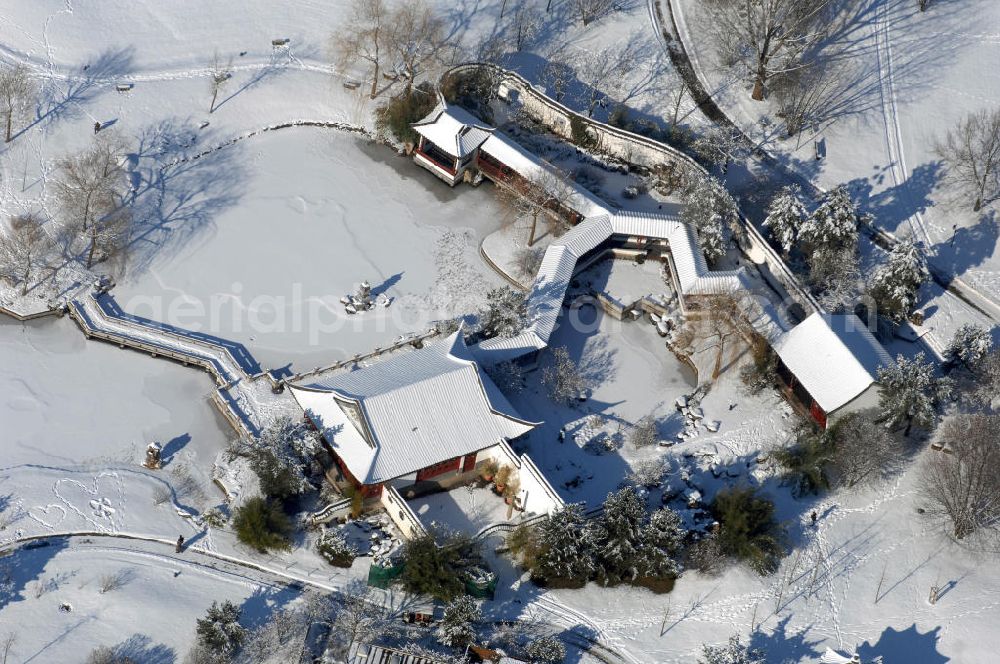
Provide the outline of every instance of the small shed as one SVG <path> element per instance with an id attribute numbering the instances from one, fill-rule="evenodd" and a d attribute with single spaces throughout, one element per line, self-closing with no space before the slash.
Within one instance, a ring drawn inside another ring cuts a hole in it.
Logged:
<path id="1" fill-rule="evenodd" d="M 855 314 L 841 315 L 814 313 L 789 331 L 781 335 L 775 342 L 774 349 L 779 358 L 778 373 L 786 388 L 786 396 L 804 407 L 821 427 L 826 427 L 828 421 L 848 412 L 878 405 L 877 373 L 880 368 L 891 366 L 894 362 L 865 324 Z"/>

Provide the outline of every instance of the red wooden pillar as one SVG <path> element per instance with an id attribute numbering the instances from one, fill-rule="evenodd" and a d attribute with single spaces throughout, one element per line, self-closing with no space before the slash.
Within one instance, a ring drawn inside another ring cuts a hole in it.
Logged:
<path id="1" fill-rule="evenodd" d="M 462 472 L 468 472 L 474 470 L 476 462 L 477 453 L 474 452 L 465 456 L 463 465 Z"/>

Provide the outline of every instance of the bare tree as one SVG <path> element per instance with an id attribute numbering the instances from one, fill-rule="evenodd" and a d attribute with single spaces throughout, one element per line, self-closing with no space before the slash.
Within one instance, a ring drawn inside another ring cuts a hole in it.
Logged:
<path id="1" fill-rule="evenodd" d="M 520 274 L 524 277 L 530 279 L 534 277 L 537 273 L 544 255 L 543 251 L 539 249 L 526 248 L 519 251 L 515 257 L 515 263 Z"/>
<path id="2" fill-rule="evenodd" d="M 776 79 L 774 87 L 775 96 L 778 106 L 778 115 L 784 119 L 787 137 L 795 136 L 811 123 L 818 121 L 828 108 L 839 85 L 837 75 L 827 66 L 816 66 L 786 73 Z"/>
<path id="3" fill-rule="evenodd" d="M 541 25 L 541 16 L 535 4 L 530 0 L 519 0 L 510 17 L 508 24 L 509 37 L 515 51 L 519 52 L 525 49 L 537 35 Z"/>
<path id="4" fill-rule="evenodd" d="M 551 95 L 557 102 L 561 102 L 567 91 L 568 87 L 574 76 L 573 70 L 567 65 L 559 60 L 553 54 L 542 71 L 542 79 Z"/>
<path id="5" fill-rule="evenodd" d="M 935 146 L 935 151 L 947 166 L 947 180 L 964 194 L 974 199 L 973 211 L 978 211 L 984 206 L 1000 198 L 1000 109 L 995 108 L 991 110 L 982 110 L 969 114 Z"/>
<path id="6" fill-rule="evenodd" d="M 11 630 L 7 635 L 0 643 L 0 649 L 3 653 L 2 664 L 7 664 L 9 654 L 10 654 L 17 640 L 17 633 Z"/>
<path id="7" fill-rule="evenodd" d="M 336 646 L 345 655 L 350 655 L 354 647 L 368 643 L 385 635 L 391 628 L 389 617 L 383 607 L 379 605 L 367 586 L 362 582 L 350 583 L 340 595 L 333 626 L 333 633 L 337 641 Z"/>
<path id="8" fill-rule="evenodd" d="M 508 219 L 512 222 L 525 217 L 531 217 L 531 224 L 527 244 L 529 248 L 535 244 L 538 221 L 541 216 L 548 222 L 549 232 L 557 235 L 565 231 L 569 224 L 566 216 L 571 214 L 570 201 L 576 190 L 566 173 L 550 164 L 541 169 L 525 176 L 515 176 L 498 184 L 496 191 L 499 203 L 508 212 Z"/>
<path id="9" fill-rule="evenodd" d="M 409 97 L 412 91 L 414 82 L 424 71 L 445 59 L 446 43 L 445 23 L 425 0 L 405 0 L 391 15 L 387 45 L 393 56 L 401 66 L 406 79 L 405 95 Z"/>
<path id="10" fill-rule="evenodd" d="M 722 173 L 727 173 L 729 162 L 737 160 L 742 150 L 742 135 L 736 127 L 723 127 L 714 125 L 694 142 L 693 147 L 702 158 L 709 162 L 720 166 Z"/>
<path id="11" fill-rule="evenodd" d="M 610 97 L 621 93 L 628 73 L 633 69 L 635 62 L 635 53 L 631 46 L 627 44 L 622 47 L 609 47 L 596 51 L 587 51 L 579 57 L 579 64 L 576 68 L 577 77 L 588 86 L 587 113 L 590 118 L 598 106 L 606 107 Z"/>
<path id="12" fill-rule="evenodd" d="M 587 387 L 586 380 L 576 363 L 570 357 L 568 351 L 565 347 L 552 348 L 552 364 L 543 370 L 542 383 L 546 386 L 553 401 L 567 406 L 577 400 Z"/>
<path id="13" fill-rule="evenodd" d="M 585 26 L 602 16 L 610 10 L 613 5 L 613 0 L 572 0 L 572 6 L 581 22 Z"/>
<path id="14" fill-rule="evenodd" d="M 648 447 L 655 444 L 658 439 L 658 430 L 655 418 L 650 414 L 637 421 L 630 431 L 629 435 L 629 439 L 633 446 L 637 449 Z"/>
<path id="15" fill-rule="evenodd" d="M 366 63 L 371 67 L 372 82 L 369 95 L 373 100 L 377 95 L 377 89 L 381 68 L 387 28 L 384 24 L 388 13 L 383 0 L 353 0 L 351 7 L 351 16 L 347 25 L 332 37 L 338 67 L 343 68 L 359 62 Z"/>
<path id="16" fill-rule="evenodd" d="M 91 267 L 97 256 L 109 257 L 125 246 L 131 224 L 130 211 L 122 204 L 122 196 L 127 186 L 127 178 L 122 163 L 122 157 L 126 149 L 125 144 L 112 134 L 102 134 L 87 151 L 64 158 L 59 164 L 59 175 L 54 184 L 57 200 L 64 219 L 64 224 L 87 240 L 87 268 Z"/>
<path id="17" fill-rule="evenodd" d="M 924 493 L 935 504 L 935 510 L 950 521 L 955 539 L 963 539 L 975 533 L 996 533 L 1000 528 L 1000 476 L 996 472 L 1000 459 L 1000 417 L 995 415 L 963 414 L 949 419 L 942 427 L 940 439 L 947 444 L 945 450 L 928 452 L 923 471 Z"/>
<path id="18" fill-rule="evenodd" d="M 716 353 L 712 379 L 717 378 L 721 374 L 723 361 L 728 350 L 732 361 L 758 337 L 749 315 L 757 307 L 750 294 L 744 291 L 734 295 L 710 295 L 701 297 L 696 314 L 687 317 L 675 336 L 674 345 L 679 348 L 688 348 L 692 352 L 714 348 Z"/>
<path id="19" fill-rule="evenodd" d="M 712 31 L 716 34 L 723 57 L 728 61 L 742 63 L 754 79 L 752 99 L 764 100 L 765 86 L 771 77 L 797 70 L 805 66 L 801 55 L 822 36 L 823 15 L 831 0 L 729 0 L 711 3 L 709 11 Z"/>
<path id="20" fill-rule="evenodd" d="M 6 278 L 20 282 L 22 295 L 27 294 L 31 277 L 36 269 L 44 265 L 47 257 L 53 246 L 53 240 L 44 227 L 42 221 L 33 215 L 27 214 L 12 218 L 7 232 L 0 232 L 0 272 Z"/>
<path id="21" fill-rule="evenodd" d="M 835 422 L 832 427 L 828 430 L 833 440 L 834 452 L 831 459 L 832 467 L 837 480 L 840 484 L 848 487 L 871 482 L 890 475 L 898 468 L 903 458 L 905 450 L 899 438 L 890 433 L 879 419 L 877 411 L 868 410 L 850 413 Z"/>
<path id="22" fill-rule="evenodd" d="M 224 65 L 222 62 L 217 51 L 213 55 L 213 62 L 210 71 L 210 88 L 212 93 L 212 97 L 210 107 L 210 113 L 214 112 L 218 95 L 232 77 L 232 61 L 231 57 Z"/>
<path id="23" fill-rule="evenodd" d="M 15 120 L 26 114 L 31 107 L 37 94 L 37 87 L 29 76 L 27 68 L 20 63 L 10 64 L 0 63 L 0 110 L 3 114 L 5 126 L 5 141 L 9 143 L 12 139 L 12 131 Z"/>

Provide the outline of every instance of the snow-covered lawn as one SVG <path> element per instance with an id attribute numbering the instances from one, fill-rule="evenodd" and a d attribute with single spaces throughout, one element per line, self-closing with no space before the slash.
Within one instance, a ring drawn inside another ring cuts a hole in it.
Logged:
<path id="1" fill-rule="evenodd" d="M 5 573 L 11 573 L 12 586 L 0 594 L 1 635 L 6 636 L 7 628 L 16 626 L 17 640 L 11 652 L 11 662 L 83 662 L 90 651 L 100 645 L 112 647 L 132 661 L 148 664 L 171 664 L 182 661 L 194 639 L 195 617 L 201 617 L 214 601 L 230 600 L 242 609 L 241 623 L 248 628 L 263 624 L 273 612 L 296 602 L 301 592 L 245 570 L 188 552 L 176 554 L 165 546 L 105 539 L 88 544 L 78 540 L 55 540 L 44 548 L 17 551 L 0 563 Z M 117 586 L 102 593 L 102 579 L 109 576 L 118 578 Z"/>

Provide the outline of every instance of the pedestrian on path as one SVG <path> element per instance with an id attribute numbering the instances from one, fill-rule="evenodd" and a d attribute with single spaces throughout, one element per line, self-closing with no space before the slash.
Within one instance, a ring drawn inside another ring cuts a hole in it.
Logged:
<path id="1" fill-rule="evenodd" d="M 183 551 L 184 539 L 183 535 L 179 535 L 176 543 L 175 550 L 176 553 L 180 553 Z"/>
<path id="2" fill-rule="evenodd" d="M 816 527 L 818 515 L 816 511 L 812 511 L 810 515 L 811 520 L 811 524 Z"/>

